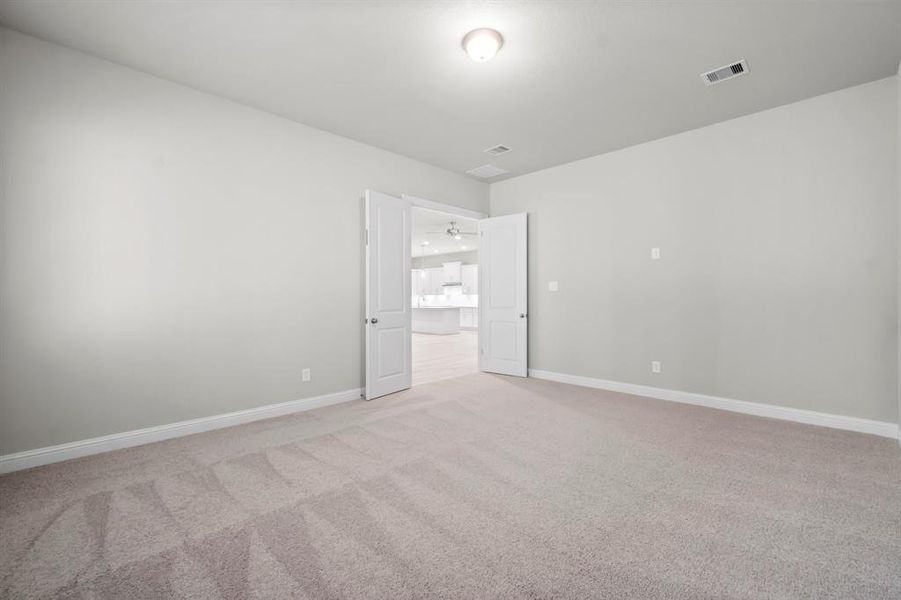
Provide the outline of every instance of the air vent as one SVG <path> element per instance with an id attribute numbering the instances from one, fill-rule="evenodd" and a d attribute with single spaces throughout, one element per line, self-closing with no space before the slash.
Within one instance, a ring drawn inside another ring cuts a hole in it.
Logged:
<path id="1" fill-rule="evenodd" d="M 500 155 L 508 152 L 511 150 L 509 147 L 502 145 L 498 145 L 487 149 L 483 151 L 491 155 Z"/>
<path id="2" fill-rule="evenodd" d="M 488 179 L 508 172 L 508 170 L 491 165 L 483 165 L 466 171 L 466 173 L 482 179 Z"/>
<path id="3" fill-rule="evenodd" d="M 701 77 L 707 87 L 748 73 L 748 66 L 746 61 L 743 59 L 735 63 L 721 67 L 717 69 L 701 74 Z"/>

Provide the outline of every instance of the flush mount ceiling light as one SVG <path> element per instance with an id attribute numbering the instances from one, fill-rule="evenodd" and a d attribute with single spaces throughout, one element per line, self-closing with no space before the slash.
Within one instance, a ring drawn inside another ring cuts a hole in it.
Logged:
<path id="1" fill-rule="evenodd" d="M 462 45 L 464 49 L 471 58 L 477 62 L 486 62 L 495 56 L 503 44 L 503 38 L 500 33 L 495 30 L 486 28 L 482 28 L 471 31 L 465 35 L 462 41 Z"/>

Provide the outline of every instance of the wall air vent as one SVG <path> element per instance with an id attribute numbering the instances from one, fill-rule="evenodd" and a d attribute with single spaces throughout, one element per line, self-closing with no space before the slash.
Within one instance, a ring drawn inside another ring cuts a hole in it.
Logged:
<path id="1" fill-rule="evenodd" d="M 483 179 L 491 178 L 508 172 L 508 170 L 491 165 L 483 165 L 466 171 L 467 174 Z"/>
<path id="2" fill-rule="evenodd" d="M 504 145 L 498 145 L 484 150 L 484 152 L 493 155 L 497 155 L 504 154 L 510 151 L 512 149 Z"/>
<path id="3" fill-rule="evenodd" d="M 710 86 L 732 78 L 747 74 L 749 71 L 747 63 L 744 59 L 739 61 L 713 70 L 702 74 L 701 77 L 706 86 Z"/>

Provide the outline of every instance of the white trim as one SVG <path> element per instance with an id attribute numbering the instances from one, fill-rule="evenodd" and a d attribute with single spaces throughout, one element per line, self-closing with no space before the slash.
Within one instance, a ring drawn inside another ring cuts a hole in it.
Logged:
<path id="1" fill-rule="evenodd" d="M 891 438 L 899 438 L 899 426 L 893 423 L 787 407 L 758 403 L 640 385 L 566 374 L 534 369 L 529 369 L 529 375 L 536 378 L 559 382 L 676 402 L 701 406 L 734 412 L 801 423 L 864 433 Z"/>
<path id="2" fill-rule="evenodd" d="M 479 220 L 488 217 L 488 214 L 447 204 L 437 202 L 402 193 L 402 198 L 411 202 L 413 206 L 429 210 L 452 214 L 467 218 Z"/>
<path id="3" fill-rule="evenodd" d="M 124 448 L 146 444 L 271 418 L 359 399 L 362 392 L 360 388 L 233 412 L 120 433 L 0 456 L 0 475 L 20 470 Z"/>

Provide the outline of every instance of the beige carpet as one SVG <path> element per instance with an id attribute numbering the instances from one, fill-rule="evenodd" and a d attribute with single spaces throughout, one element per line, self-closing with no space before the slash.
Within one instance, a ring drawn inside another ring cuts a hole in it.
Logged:
<path id="1" fill-rule="evenodd" d="M 369 403 L 357 402 L 0 477 L 0 598 L 425 598 L 901 598 L 901 452 L 891 440 L 538 381 L 477 374 L 432 384 Z"/>

